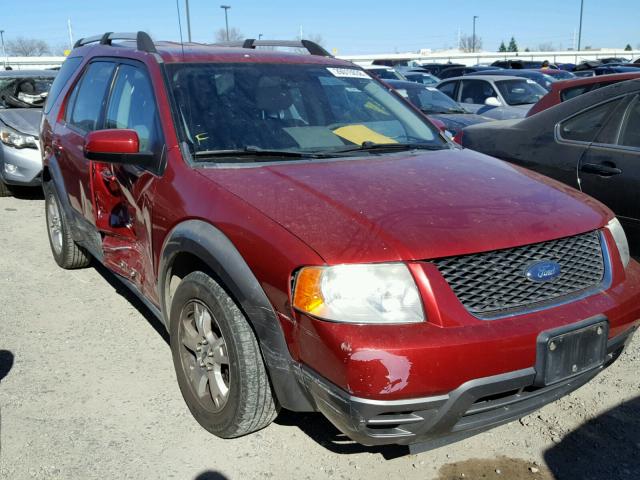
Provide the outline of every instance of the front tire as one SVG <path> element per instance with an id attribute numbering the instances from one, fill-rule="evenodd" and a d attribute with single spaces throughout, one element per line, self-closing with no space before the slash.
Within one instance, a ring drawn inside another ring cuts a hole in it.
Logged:
<path id="1" fill-rule="evenodd" d="M 277 410 L 266 370 L 256 338 L 247 320 L 233 300 L 220 285 L 204 272 L 196 271 L 186 276 L 179 285 L 172 300 L 170 316 L 170 329 L 171 347 L 178 383 L 185 402 L 198 423 L 214 435 L 224 438 L 234 438 L 254 432 L 265 427 L 274 420 Z"/>
<path id="2" fill-rule="evenodd" d="M 76 269 L 83 268 L 89 265 L 90 261 L 90 256 L 85 250 L 76 244 L 72 237 L 68 221 L 65 215 L 53 186 L 49 185 L 45 185 L 44 191 L 45 195 L 45 208 L 47 229 L 51 250 L 56 263 L 61 267 L 65 269 Z"/>

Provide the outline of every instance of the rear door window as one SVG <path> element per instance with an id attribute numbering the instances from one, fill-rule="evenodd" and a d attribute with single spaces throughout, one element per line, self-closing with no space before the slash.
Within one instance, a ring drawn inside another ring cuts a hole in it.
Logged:
<path id="1" fill-rule="evenodd" d="M 439 85 L 438 88 L 441 92 L 445 94 L 451 98 L 455 100 L 455 95 L 456 87 L 458 83 L 457 81 L 452 81 Z"/>
<path id="2" fill-rule="evenodd" d="M 67 122 L 72 125 L 85 132 L 93 131 L 99 128 L 99 122 L 106 99 L 105 97 L 110 85 L 112 76 L 115 68 L 115 64 L 111 62 L 98 61 L 90 64 L 79 83 L 75 87 L 70 98 L 66 118 Z"/>

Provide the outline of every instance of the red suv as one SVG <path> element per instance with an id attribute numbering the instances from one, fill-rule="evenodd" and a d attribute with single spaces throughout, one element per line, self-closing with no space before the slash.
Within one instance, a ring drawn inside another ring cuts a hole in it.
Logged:
<path id="1" fill-rule="evenodd" d="M 517 418 L 579 387 L 616 359 L 640 322 L 640 266 L 629 257 L 625 234 L 610 209 L 560 183 L 472 151 L 460 150 L 406 102 L 352 63 L 334 59 L 313 42 L 275 44 L 307 48 L 310 55 L 254 48 L 274 43 L 249 40 L 233 47 L 155 42 L 143 34 L 108 34 L 79 41 L 61 69 L 50 93 L 41 129 L 48 232 L 54 258 L 62 268 L 85 267 L 92 256 L 116 274 L 162 320 L 169 331 L 178 384 L 191 411 L 202 427 L 223 438 L 251 433 L 271 423 L 279 409 L 319 411 L 351 438 L 366 444 L 445 444 Z"/>

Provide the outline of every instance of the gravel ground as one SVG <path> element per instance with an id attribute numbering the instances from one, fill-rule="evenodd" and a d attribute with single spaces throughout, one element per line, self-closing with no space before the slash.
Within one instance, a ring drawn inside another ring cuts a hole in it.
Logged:
<path id="1" fill-rule="evenodd" d="M 242 479 L 268 478 L 413 479 L 640 479 L 640 334 L 617 363 L 579 391 L 524 418 L 462 442 L 416 456 L 401 447 L 367 448 L 346 440 L 319 414 L 282 414 L 275 423 L 258 433 L 234 440 L 222 440 L 208 434 L 191 417 L 178 391 L 165 332 L 152 315 L 101 266 L 69 272 L 55 266 L 47 242 L 42 196 L 24 193 L 21 198 L 0 198 L 0 408 L 0 479 L 100 479 L 111 478 Z"/>

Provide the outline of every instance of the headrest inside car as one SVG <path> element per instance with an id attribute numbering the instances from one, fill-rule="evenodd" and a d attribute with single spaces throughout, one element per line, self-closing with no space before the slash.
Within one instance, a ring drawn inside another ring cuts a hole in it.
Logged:
<path id="1" fill-rule="evenodd" d="M 282 80 L 278 78 L 264 77 L 259 81 L 256 99 L 256 105 L 258 109 L 270 112 L 286 110 L 294 103 L 290 91 Z"/>

